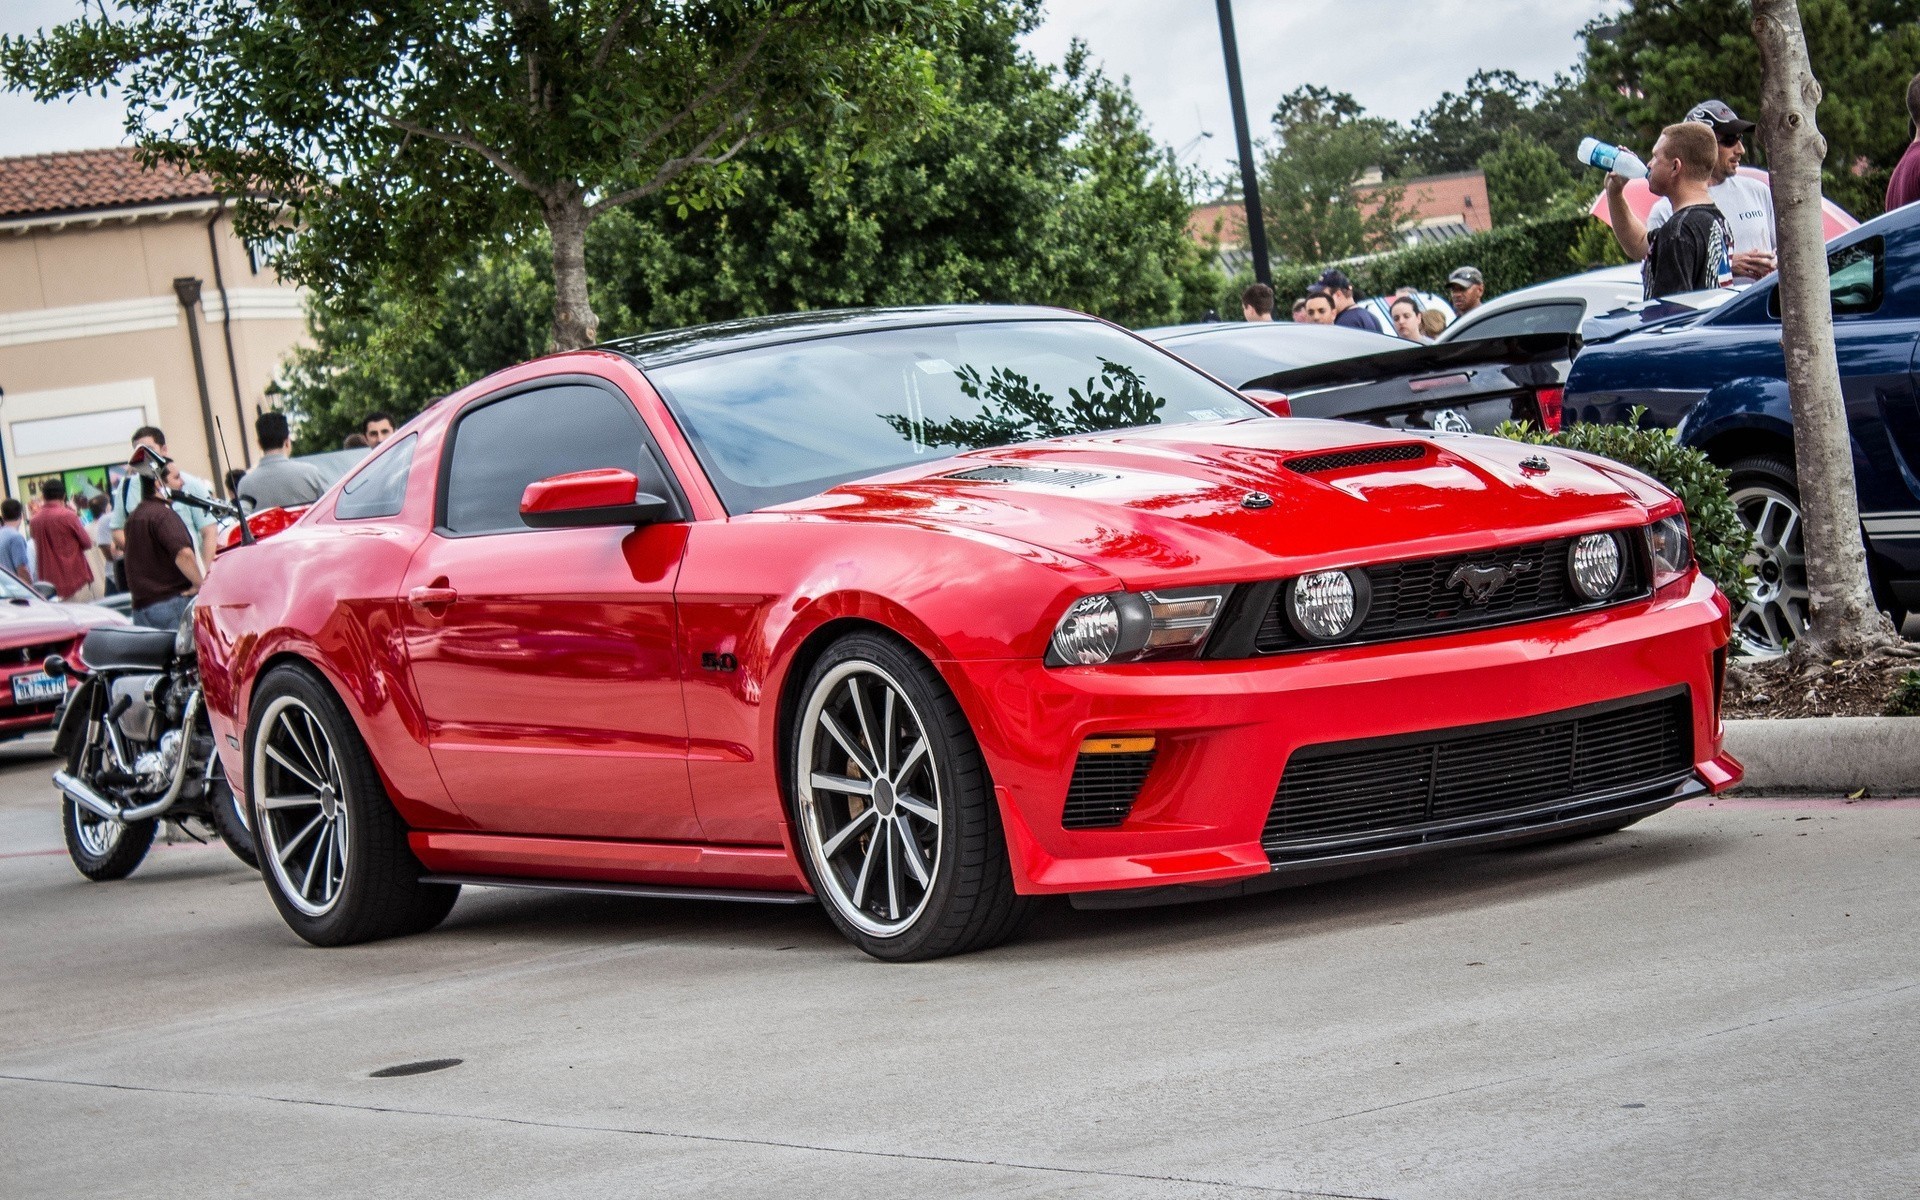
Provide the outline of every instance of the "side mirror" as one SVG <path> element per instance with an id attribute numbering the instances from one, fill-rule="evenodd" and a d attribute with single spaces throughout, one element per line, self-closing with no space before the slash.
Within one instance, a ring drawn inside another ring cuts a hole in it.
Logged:
<path id="1" fill-rule="evenodd" d="M 37 593 L 44 599 L 50 601 L 57 600 L 58 594 L 55 585 L 46 581 L 36 581 L 32 586 Z"/>
<path id="2" fill-rule="evenodd" d="M 172 461 L 147 444 L 136 448 L 129 461 L 129 466 L 137 474 L 160 483 L 164 481 L 167 467 Z"/>
<path id="3" fill-rule="evenodd" d="M 1267 410 L 1274 416 L 1289 417 L 1292 413 L 1289 397 L 1285 394 L 1267 389 L 1249 388 L 1242 391 L 1242 395 L 1254 403 Z"/>
<path id="4" fill-rule="evenodd" d="M 529 484 L 523 493 L 519 511 L 525 524 L 534 528 L 555 528 L 613 526 L 635 526 L 659 520 L 670 512 L 670 502 L 658 496 L 640 492 L 636 474 L 618 468 L 600 468 L 558 475 Z"/>

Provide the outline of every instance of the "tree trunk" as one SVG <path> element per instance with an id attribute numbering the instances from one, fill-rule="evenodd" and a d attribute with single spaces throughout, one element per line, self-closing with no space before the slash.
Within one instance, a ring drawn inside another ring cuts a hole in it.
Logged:
<path id="1" fill-rule="evenodd" d="M 1847 421 L 1836 358 L 1822 212 L 1821 167 L 1827 147 L 1814 119 L 1822 91 L 1811 70 L 1797 0 L 1753 0 L 1753 27 L 1762 62 L 1761 111 L 1777 225 L 1778 286 L 1786 376 L 1794 424 L 1795 457 L 1802 510 L 1802 535 L 1810 597 L 1810 625 L 1802 654 L 1828 657 L 1852 653 L 1888 639 L 1890 631 L 1874 605 L 1866 565 Z"/>
<path id="2" fill-rule="evenodd" d="M 555 352 L 578 349 L 593 345 L 597 340 L 598 319 L 591 308 L 584 252 L 585 235 L 589 220 L 583 192 L 570 188 L 546 202 L 545 214 L 552 245 L 552 263 L 555 294 L 551 350 Z"/>

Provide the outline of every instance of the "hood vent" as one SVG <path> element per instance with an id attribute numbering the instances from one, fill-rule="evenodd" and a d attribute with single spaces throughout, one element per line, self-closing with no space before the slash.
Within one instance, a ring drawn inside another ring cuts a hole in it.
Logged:
<path id="1" fill-rule="evenodd" d="M 1301 473 L 1320 473 L 1362 466 L 1426 458 L 1427 446 L 1421 443 L 1399 443 L 1300 456 L 1287 459 L 1286 464 L 1291 470 Z"/>
<path id="2" fill-rule="evenodd" d="M 1070 488 L 1111 478 L 1100 472 L 1014 465 L 993 465 L 980 467 L 943 476 L 948 479 L 975 482 L 1031 483 Z"/>

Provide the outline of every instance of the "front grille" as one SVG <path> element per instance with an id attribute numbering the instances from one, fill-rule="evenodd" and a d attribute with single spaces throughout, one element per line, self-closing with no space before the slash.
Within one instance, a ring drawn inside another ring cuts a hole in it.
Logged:
<path id="1" fill-rule="evenodd" d="M 1313 645 L 1353 644 L 1482 628 L 1623 602 L 1646 595 L 1642 540 L 1622 530 L 1622 578 L 1613 595 L 1595 605 L 1572 591 L 1567 568 L 1574 537 L 1432 559 L 1380 564 L 1365 568 L 1373 593 L 1367 617 L 1351 636 L 1332 643 L 1309 642 L 1295 631 L 1285 615 L 1285 588 L 1279 589 L 1263 618 L 1254 643 L 1257 652 L 1271 653 Z M 1516 574 L 1481 604 L 1468 603 L 1463 585 L 1454 581 L 1457 570 L 1498 566 Z"/>
<path id="2" fill-rule="evenodd" d="M 995 465 L 976 468 L 947 475 L 943 478 L 974 482 L 1021 482 L 1063 487 L 1074 487 L 1108 478 L 1105 474 L 1092 471 L 1023 466 Z"/>
<path id="3" fill-rule="evenodd" d="M 1287 459 L 1286 464 L 1291 470 L 1302 473 L 1320 473 L 1362 466 L 1424 458 L 1428 447 L 1419 443 L 1402 443 L 1300 456 Z"/>
<path id="4" fill-rule="evenodd" d="M 1415 842 L 1446 836 L 1432 827 L 1491 824 L 1518 813 L 1577 806 L 1585 800 L 1643 790 L 1677 782 L 1692 767 L 1691 704 L 1685 689 L 1667 695 L 1491 725 L 1450 729 L 1398 738 L 1324 744 L 1297 749 L 1288 762 L 1263 831 L 1263 846 L 1275 860 L 1324 854 L 1331 840 L 1390 840 L 1398 833 Z"/>
<path id="5" fill-rule="evenodd" d="M 72 644 L 71 639 L 59 641 L 0 649 L 0 665 L 41 664 L 49 656 L 68 653 Z"/>
<path id="6" fill-rule="evenodd" d="M 1098 828 L 1118 825 L 1125 820 L 1152 766 L 1156 750 L 1135 752 L 1080 755 L 1075 766 L 1062 816 L 1063 827 L 1070 829 Z"/>

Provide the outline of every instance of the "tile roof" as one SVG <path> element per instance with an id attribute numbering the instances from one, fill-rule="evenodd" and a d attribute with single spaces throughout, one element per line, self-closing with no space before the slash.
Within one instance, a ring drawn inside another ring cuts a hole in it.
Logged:
<path id="1" fill-rule="evenodd" d="M 215 197 L 213 186 L 203 175 L 187 174 L 171 166 L 142 167 L 131 148 L 124 147 L 0 158 L 0 219 L 128 207 Z"/>

